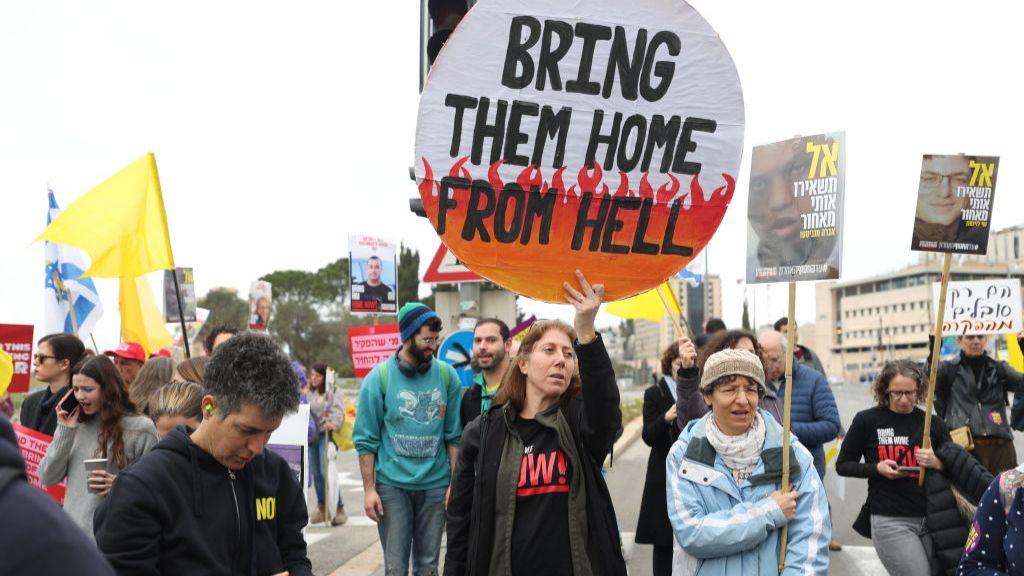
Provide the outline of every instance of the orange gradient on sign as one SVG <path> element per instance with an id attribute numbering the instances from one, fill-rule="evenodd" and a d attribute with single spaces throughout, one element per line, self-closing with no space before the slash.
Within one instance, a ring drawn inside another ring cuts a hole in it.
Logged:
<path id="1" fill-rule="evenodd" d="M 698 177 L 644 173 L 638 182 L 630 182 L 627 173 L 620 172 L 616 186 L 607 185 L 600 165 L 572 172 L 565 167 L 545 173 L 535 165 L 524 168 L 513 181 L 504 182 L 500 175 L 502 160 L 472 174 L 464 157 L 455 161 L 445 173 L 434 168 L 424 157 L 419 190 L 426 213 L 445 245 L 472 271 L 516 293 L 544 302 L 564 302 L 563 281 L 575 284 L 574 271 L 580 269 L 590 282 L 605 284 L 607 302 L 647 291 L 677 273 L 704 248 L 721 222 L 735 189 L 735 177 L 728 174 L 704 175 L 704 182 L 717 180 L 715 187 L 706 194 Z M 655 186 L 650 179 L 666 180 Z"/>

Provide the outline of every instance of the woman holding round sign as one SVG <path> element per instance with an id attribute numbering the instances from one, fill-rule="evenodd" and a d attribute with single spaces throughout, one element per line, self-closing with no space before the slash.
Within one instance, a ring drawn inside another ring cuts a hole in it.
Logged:
<path id="1" fill-rule="evenodd" d="M 673 574 L 726 575 L 779 575 L 779 540 L 784 526 L 787 530 L 784 575 L 828 574 L 829 561 L 828 544 L 832 533 L 827 499 L 809 452 L 792 436 L 790 462 L 791 487 L 782 487 L 782 428 L 768 412 L 757 407 L 765 393 L 764 372 L 759 358 L 751 352 L 739 349 L 725 349 L 708 357 L 701 375 L 701 393 L 711 412 L 687 425 L 668 455 L 667 468 L 668 511 L 676 539 Z"/>
<path id="2" fill-rule="evenodd" d="M 502 383 L 493 406 L 465 428 L 448 504 L 447 550 L 444 573 L 449 576 L 501 574 L 522 575 L 626 575 L 613 503 L 600 468 L 622 426 L 615 375 L 601 336 L 595 331 L 594 320 L 604 295 L 603 285 L 592 285 L 577 271 L 579 289 L 564 283 L 565 299 L 576 308 L 574 327 L 554 320 L 536 322 L 531 328 Z"/>
<path id="3" fill-rule="evenodd" d="M 151 449 L 158 441 L 156 429 L 151 419 L 136 414 L 118 370 L 108 356 L 94 356 L 83 363 L 72 378 L 71 389 L 56 406 L 58 424 L 53 440 L 39 466 L 39 478 L 43 485 L 51 486 L 67 479 L 64 508 L 74 521 L 93 539 L 93 514 L 103 498 L 110 492 L 117 473 Z"/>

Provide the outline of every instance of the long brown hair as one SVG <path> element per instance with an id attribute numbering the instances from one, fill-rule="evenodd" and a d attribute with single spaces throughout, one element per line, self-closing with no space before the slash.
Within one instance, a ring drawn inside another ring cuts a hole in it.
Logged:
<path id="1" fill-rule="evenodd" d="M 102 401 L 97 416 L 100 422 L 96 455 L 105 458 L 110 458 L 119 469 L 125 468 L 128 464 L 124 448 L 124 432 L 121 419 L 136 412 L 125 390 L 123 379 L 113 362 L 106 355 L 97 355 L 85 362 L 78 374 L 95 380 L 100 387 Z"/>
<path id="2" fill-rule="evenodd" d="M 526 400 L 527 376 L 519 367 L 519 363 L 528 359 L 537 343 L 549 330 L 558 330 L 564 333 L 572 342 L 576 342 L 576 332 L 571 326 L 559 320 L 545 320 L 537 322 L 532 326 L 522 342 L 518 353 L 512 361 L 512 365 L 506 372 L 495 399 L 495 404 L 510 404 L 517 412 L 523 409 Z M 562 398 L 581 394 L 582 384 L 577 360 L 575 368 L 568 387 L 562 394 Z"/>
<path id="3" fill-rule="evenodd" d="M 158 389 L 171 381 L 175 367 L 173 358 L 158 357 L 150 359 L 145 363 L 132 383 L 128 392 L 129 399 L 138 413 L 145 414 L 148 408 L 150 398 Z"/>
<path id="4" fill-rule="evenodd" d="M 205 372 L 205 368 L 210 358 L 209 356 L 196 356 L 185 360 L 177 365 L 176 370 L 181 379 L 185 381 L 197 384 L 202 386 Z"/>

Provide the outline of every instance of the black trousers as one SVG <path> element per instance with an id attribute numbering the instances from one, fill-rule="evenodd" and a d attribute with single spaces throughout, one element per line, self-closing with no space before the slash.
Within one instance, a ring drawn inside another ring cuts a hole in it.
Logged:
<path id="1" fill-rule="evenodd" d="M 653 576 L 671 576 L 672 570 L 673 546 L 659 546 L 655 545 L 653 548 Z"/>

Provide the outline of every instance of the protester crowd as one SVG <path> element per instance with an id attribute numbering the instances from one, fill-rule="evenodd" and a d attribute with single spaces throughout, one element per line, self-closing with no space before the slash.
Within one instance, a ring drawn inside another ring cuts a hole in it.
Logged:
<path id="1" fill-rule="evenodd" d="M 644 393 L 642 440 L 651 447 L 635 539 L 653 546 L 652 574 L 828 574 L 830 552 L 838 552 L 824 483 L 826 443 L 842 441 L 835 465 L 838 475 L 868 479 L 868 497 L 853 529 L 870 539 L 889 574 L 1015 574 L 1024 506 L 1024 475 L 1017 466 L 1011 431 L 1024 425 L 1024 402 L 1007 417 L 1008 393 L 1019 393 L 1024 376 L 986 354 L 987 337 L 959 336 L 960 355 L 939 365 L 929 449 L 921 440 L 928 383 L 925 366 L 904 359 L 887 363 L 872 388 L 875 405 L 858 412 L 844 432 L 833 393 L 815 353 L 802 345 L 794 349 L 788 485 L 783 486 L 783 425 L 787 318 L 760 334 L 731 329 L 713 318 L 696 342 L 684 337 L 663 351 L 659 377 Z M 326 487 L 326 463 L 346 416 L 323 362 L 307 369 L 287 358 L 268 335 L 218 328 L 204 341 L 205 355 L 178 362 L 127 342 L 102 355 L 93 354 L 72 334 L 51 334 L 39 340 L 34 360 L 35 377 L 45 385 L 22 401 L 19 424 L 54 438 L 38 468 L 44 486 L 66 482 L 63 514 L 40 492 L 28 488 L 9 424 L 0 418 L 0 514 L 26 528 L 19 541 L 38 531 L 63 544 L 85 574 L 311 574 L 302 528 L 311 523 L 344 524 L 346 516 L 340 491 L 333 502 Z M 540 320 L 516 343 L 502 320 L 482 319 L 473 330 L 474 383 L 463 392 L 455 370 L 436 357 L 443 324 L 432 308 L 414 302 L 397 313 L 402 346 L 363 379 L 352 436 L 359 458 L 366 515 L 377 524 L 386 573 L 426 575 L 439 571 L 442 536 L 447 532 L 444 574 L 626 574 L 620 530 L 604 474 L 604 463 L 623 426 L 614 370 L 594 321 L 604 290 L 579 274 L 575 285 L 565 284 L 566 299 L 576 308 L 574 324 Z M 270 435 L 301 401 L 310 404 L 308 449 L 317 508 L 307 512 L 305 495 L 284 459 L 265 448 Z M 32 542 L 0 560 L 3 573 L 55 573 Z"/>

